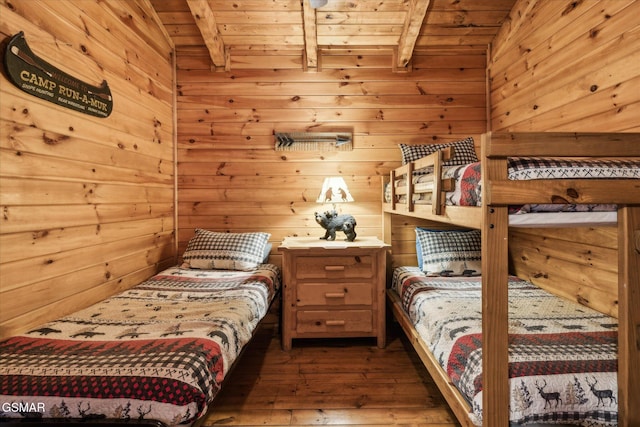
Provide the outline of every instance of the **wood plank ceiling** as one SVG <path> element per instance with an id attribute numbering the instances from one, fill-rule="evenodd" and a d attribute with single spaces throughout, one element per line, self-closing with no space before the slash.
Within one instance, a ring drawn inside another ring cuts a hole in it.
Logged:
<path id="1" fill-rule="evenodd" d="M 312 8 L 309 0 L 150 0 L 174 42 L 177 50 L 206 46 L 210 56 L 212 69 L 230 71 L 233 55 L 276 55 L 280 52 L 289 55 L 294 51 L 300 54 L 302 70 L 317 70 L 322 68 L 322 56 L 347 51 L 376 51 L 389 53 L 391 68 L 396 71 L 407 71 L 411 69 L 411 59 L 416 49 L 445 49 L 453 53 L 486 50 L 508 16 L 516 0 L 328 0 L 327 4 L 318 8 Z"/>

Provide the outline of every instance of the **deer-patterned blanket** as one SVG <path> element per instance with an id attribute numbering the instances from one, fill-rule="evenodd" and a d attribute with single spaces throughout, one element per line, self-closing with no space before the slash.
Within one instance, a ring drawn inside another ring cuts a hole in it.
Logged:
<path id="1" fill-rule="evenodd" d="M 509 281 L 509 369 L 511 394 L 510 419 L 514 424 L 543 423 L 558 423 L 588 426 L 617 426 L 617 320 L 613 318 L 578 304 L 555 296 L 528 282 L 512 277 Z M 482 422 L 482 384 L 481 281 L 480 277 L 427 277 L 416 267 L 399 267 L 394 271 L 393 288 L 400 297 L 404 308 L 419 334 L 456 386 L 470 403 L 472 410 L 471 419 L 479 426 Z"/>
<path id="2" fill-rule="evenodd" d="M 175 267 L 166 270 L 135 287 L 80 311 L 0 343 L 0 417 L 108 419 L 127 420 L 157 420 L 168 426 L 191 423 L 204 413 L 218 391 L 229 369 L 250 339 L 259 321 L 264 317 L 279 286 L 279 272 L 276 266 L 264 264 L 254 271 L 193 270 Z"/>

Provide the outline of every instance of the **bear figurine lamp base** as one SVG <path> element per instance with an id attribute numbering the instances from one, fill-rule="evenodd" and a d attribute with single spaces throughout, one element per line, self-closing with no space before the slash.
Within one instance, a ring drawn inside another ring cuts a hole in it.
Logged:
<path id="1" fill-rule="evenodd" d="M 332 241 L 336 239 L 336 232 L 341 231 L 345 233 L 347 241 L 354 241 L 356 237 L 355 227 L 356 223 L 355 219 L 352 215 L 346 214 L 339 214 L 336 209 L 336 203 L 342 203 L 353 202 L 354 200 L 349 191 L 345 181 L 342 177 L 329 177 L 324 180 L 321 192 L 315 202 L 324 204 L 329 203 L 333 203 L 333 209 L 325 211 L 324 213 L 315 212 L 315 221 L 326 230 L 325 235 L 319 238 Z"/>

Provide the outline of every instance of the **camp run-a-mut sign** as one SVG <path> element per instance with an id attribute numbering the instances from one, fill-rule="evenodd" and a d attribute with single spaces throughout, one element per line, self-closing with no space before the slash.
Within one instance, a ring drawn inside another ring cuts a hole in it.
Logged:
<path id="1" fill-rule="evenodd" d="M 62 71 L 36 56 L 28 46 L 23 31 L 11 37 L 7 46 L 4 57 L 4 64 L 9 80 L 23 91 L 40 98 L 61 106 L 90 115 L 105 118 L 109 116 L 113 108 L 113 99 L 106 80 L 99 86 L 94 86 L 84 82 Z"/>

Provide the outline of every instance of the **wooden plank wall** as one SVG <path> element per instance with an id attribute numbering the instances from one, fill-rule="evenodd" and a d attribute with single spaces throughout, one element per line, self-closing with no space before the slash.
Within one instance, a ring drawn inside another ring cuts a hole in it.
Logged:
<path id="1" fill-rule="evenodd" d="M 640 3 L 634 0 L 584 1 L 561 0 L 553 2 L 522 0 L 515 5 L 512 13 L 528 8 L 528 14 L 519 19 L 514 17 L 509 21 L 516 32 L 503 34 L 494 42 L 489 70 L 491 81 L 491 130 L 496 131 L 590 131 L 631 132 L 640 130 L 640 92 L 640 47 L 638 43 Z"/>
<path id="2" fill-rule="evenodd" d="M 0 336 L 16 333 L 94 302 L 135 284 L 175 261 L 174 85 L 172 49 L 146 0 L 126 1 L 4 1 L 0 2 L 0 31 L 3 39 L 22 30 L 34 53 L 58 68 L 84 81 L 98 85 L 103 79 L 108 82 L 114 98 L 114 110 L 109 118 L 96 118 L 63 108 L 26 94 L 11 84 L 4 76 L 0 77 L 0 202 L 3 214 L 0 224 Z"/>
<path id="3" fill-rule="evenodd" d="M 356 201 L 340 209 L 356 216 L 358 234 L 382 237 L 381 206 L 381 176 L 400 164 L 399 143 L 423 143 L 444 142 L 481 134 L 486 127 L 486 54 L 484 50 L 455 55 L 433 50 L 417 52 L 411 73 L 393 73 L 391 51 L 331 51 L 322 54 L 320 72 L 301 72 L 300 53 L 290 56 L 280 52 L 245 59 L 236 52 L 232 56 L 231 72 L 210 72 L 210 58 L 204 49 L 178 48 L 177 53 L 178 75 L 178 167 L 179 254 L 183 252 L 196 227 L 235 232 L 262 230 L 271 232 L 274 245 L 271 261 L 279 265 L 280 257 L 275 248 L 285 236 L 322 236 L 325 232 L 314 222 L 314 212 L 328 208 L 315 203 L 325 176 L 342 175 Z M 318 130 L 335 128 L 353 129 L 355 150 L 349 152 L 321 151 L 275 151 L 273 131 Z"/>
<path id="4" fill-rule="evenodd" d="M 490 111 L 491 129 L 495 131 L 551 131 L 638 132 L 640 128 L 640 60 L 639 27 L 640 2 L 629 0 L 575 2 L 571 0 L 555 1 L 523 0 L 516 3 L 510 18 L 493 44 L 489 65 L 490 83 Z M 515 273 L 565 296 L 577 299 L 602 311 L 617 314 L 617 237 L 615 228 L 599 229 L 588 228 L 559 230 L 512 230 L 510 242 Z"/>

